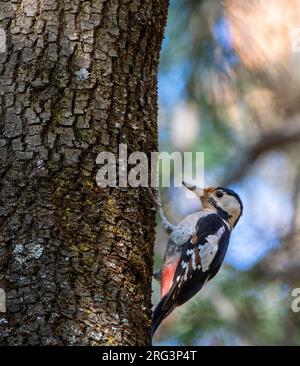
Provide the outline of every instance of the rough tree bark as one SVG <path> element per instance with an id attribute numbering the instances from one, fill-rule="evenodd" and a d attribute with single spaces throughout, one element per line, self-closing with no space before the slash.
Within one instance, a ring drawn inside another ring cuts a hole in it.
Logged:
<path id="1" fill-rule="evenodd" d="M 0 314 L 0 343 L 14 345 L 142 345 L 148 344 L 151 312 L 151 280 L 155 217 L 151 208 L 151 201 L 145 188 L 111 189 L 101 189 L 96 185 L 95 176 L 97 171 L 96 156 L 100 151 L 108 151 L 118 154 L 118 145 L 126 142 L 129 151 L 143 151 L 147 153 L 157 150 L 157 72 L 159 55 L 167 13 L 168 0 L 11 0 L 0 2 L 0 26 L 6 33 L 7 51 L 0 54 L 0 172 L 1 176 L 0 209 L 0 288 L 5 289 L 7 312 Z"/>

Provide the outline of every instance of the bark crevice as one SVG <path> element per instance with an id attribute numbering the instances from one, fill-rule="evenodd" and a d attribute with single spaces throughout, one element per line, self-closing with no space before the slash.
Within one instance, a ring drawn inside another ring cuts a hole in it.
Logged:
<path id="1" fill-rule="evenodd" d="M 0 325 L 0 344 L 31 345 L 148 345 L 151 313 L 151 285 L 155 216 L 149 208 L 152 202 L 144 188 L 130 188 L 126 191 L 115 189 L 100 189 L 96 184 L 96 155 L 102 151 L 110 151 L 117 155 L 120 143 L 128 144 L 128 152 L 139 150 L 149 154 L 157 149 L 157 72 L 159 55 L 167 13 L 168 1 L 111 0 L 105 1 L 59 0 L 27 1 L 15 0 L 1 5 L 0 24 L 7 34 L 7 52 L 0 55 L 0 286 L 6 293 L 7 310 Z"/>

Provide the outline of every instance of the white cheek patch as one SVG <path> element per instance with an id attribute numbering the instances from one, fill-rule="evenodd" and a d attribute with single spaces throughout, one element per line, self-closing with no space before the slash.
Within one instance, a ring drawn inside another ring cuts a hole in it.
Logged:
<path id="1" fill-rule="evenodd" d="M 216 234 L 207 236 L 206 241 L 206 242 L 203 246 L 199 245 L 198 247 L 201 260 L 202 271 L 204 272 L 208 270 L 210 265 L 212 262 L 218 250 L 218 244 L 225 230 L 224 226 L 222 226 L 217 232 Z"/>
<path id="2" fill-rule="evenodd" d="M 236 199 L 231 196 L 226 196 L 222 201 L 218 202 L 217 201 L 217 206 L 222 209 L 226 212 L 231 216 L 234 214 L 237 216 L 241 210 L 241 207 L 239 203 Z"/>

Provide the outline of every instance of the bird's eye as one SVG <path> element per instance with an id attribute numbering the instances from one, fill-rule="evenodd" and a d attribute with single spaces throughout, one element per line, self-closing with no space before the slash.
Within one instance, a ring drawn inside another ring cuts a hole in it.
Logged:
<path id="1" fill-rule="evenodd" d="M 224 195 L 222 191 L 217 191 L 216 194 L 217 197 L 220 198 L 224 196 L 222 195 Z"/>

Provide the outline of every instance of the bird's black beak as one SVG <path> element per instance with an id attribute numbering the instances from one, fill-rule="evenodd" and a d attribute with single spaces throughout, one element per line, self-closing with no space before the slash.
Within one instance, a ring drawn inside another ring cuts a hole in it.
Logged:
<path id="1" fill-rule="evenodd" d="M 205 193 L 205 189 L 203 189 L 199 187 L 195 184 L 190 183 L 186 181 L 182 181 L 182 183 L 186 188 L 190 190 L 200 199 L 204 197 Z"/>

